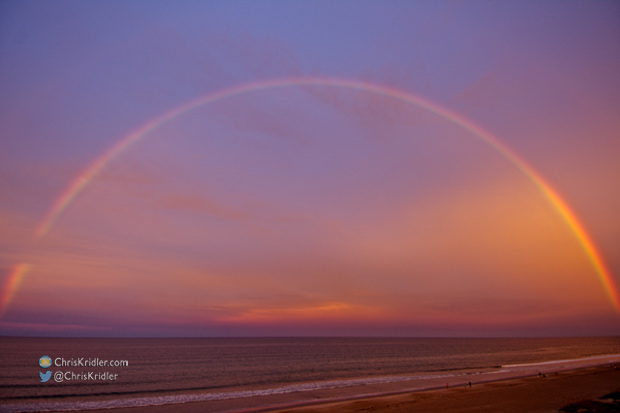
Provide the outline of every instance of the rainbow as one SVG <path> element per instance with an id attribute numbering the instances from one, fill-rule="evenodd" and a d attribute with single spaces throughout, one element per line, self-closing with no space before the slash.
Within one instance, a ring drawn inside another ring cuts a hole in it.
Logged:
<path id="1" fill-rule="evenodd" d="M 8 276 L 4 290 L 4 293 L 0 299 L 0 316 L 2 316 L 10 304 L 24 276 L 30 267 L 30 265 L 26 263 L 21 263 L 16 265 Z"/>
<path id="2" fill-rule="evenodd" d="M 526 175 L 539 189 L 566 223 L 582 247 L 598 276 L 610 301 L 618 313 L 620 313 L 620 298 L 612 277 L 593 241 L 575 214 L 557 192 L 537 172 L 515 153 L 490 133 L 462 116 L 421 97 L 390 87 L 352 80 L 315 77 L 277 79 L 244 84 L 198 97 L 147 122 L 120 140 L 99 157 L 74 180 L 54 203 L 36 230 L 35 237 L 39 238 L 47 234 L 57 219 L 80 193 L 106 166 L 109 162 L 132 145 L 163 124 L 197 107 L 242 94 L 276 88 L 312 86 L 343 88 L 377 94 L 419 106 L 458 125 L 493 148 Z M 10 279 L 9 286 L 5 292 L 4 306 L 8 305 L 10 298 L 15 292 L 20 279 L 27 270 L 27 266 L 18 266 Z"/>

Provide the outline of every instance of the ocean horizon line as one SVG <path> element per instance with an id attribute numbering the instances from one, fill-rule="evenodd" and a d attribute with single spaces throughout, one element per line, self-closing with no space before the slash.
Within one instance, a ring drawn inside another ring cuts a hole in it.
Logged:
<path id="1" fill-rule="evenodd" d="M 435 340 L 446 339 L 568 339 L 591 338 L 620 338 L 620 334 L 610 335 L 602 335 L 598 334 L 588 335 L 507 335 L 477 336 L 437 336 L 393 335 L 263 335 L 237 335 L 189 336 L 165 336 L 161 335 L 145 336 L 100 336 L 82 335 L 78 336 L 64 335 L 52 335 L 48 336 L 42 335 L 33 336 L 15 335 L 6 335 L 0 334 L 0 338 L 39 339 L 310 339 L 314 338 L 319 339 L 352 339 L 356 338 L 363 339 L 427 339 Z"/>

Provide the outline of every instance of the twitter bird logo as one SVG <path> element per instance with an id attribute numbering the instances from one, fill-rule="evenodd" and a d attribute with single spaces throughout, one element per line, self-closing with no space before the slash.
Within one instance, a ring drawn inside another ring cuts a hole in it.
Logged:
<path id="1" fill-rule="evenodd" d="M 52 372 L 50 371 L 46 371 L 45 373 L 41 372 L 39 372 L 40 378 L 41 378 L 41 382 L 47 382 L 51 377 Z"/>

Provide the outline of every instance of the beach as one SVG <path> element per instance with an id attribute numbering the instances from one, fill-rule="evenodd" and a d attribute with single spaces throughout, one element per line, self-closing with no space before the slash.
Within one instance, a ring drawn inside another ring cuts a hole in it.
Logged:
<path id="1" fill-rule="evenodd" d="M 554 412 L 569 404 L 585 400 L 597 400 L 601 397 L 620 390 L 620 370 L 605 366 L 559 373 L 542 378 L 538 376 L 487 383 L 470 387 L 463 387 L 427 391 L 310 406 L 274 410 L 280 413 L 288 412 L 305 413 L 322 413 L 376 411 L 393 413 L 412 412 Z M 620 412 L 620 405 L 616 404 L 615 408 Z"/>
<path id="2" fill-rule="evenodd" d="M 429 390 L 382 395 L 374 397 L 362 398 L 349 397 L 345 400 L 307 402 L 301 405 L 288 405 L 282 398 L 264 397 L 261 401 L 262 406 L 253 408 L 238 408 L 224 401 L 218 406 L 211 402 L 186 403 L 182 407 L 183 411 L 190 413 L 224 411 L 233 412 L 322 413 L 373 412 L 397 413 L 414 412 L 539 412 L 556 412 L 569 404 L 586 400 L 598 400 L 603 396 L 620 391 L 620 370 L 609 365 L 599 366 L 548 374 L 544 377 L 534 376 L 488 382 L 480 384 L 473 383 L 471 387 L 463 385 Z M 145 413 L 149 412 L 162 413 L 178 412 L 179 404 L 106 410 L 88 410 L 89 413 Z M 608 407 L 620 409 L 619 405 L 614 405 L 607 399 Z M 331 396 L 331 400 L 338 399 L 338 389 Z"/>
<path id="3" fill-rule="evenodd" d="M 137 339 L 6 339 L 0 345 L 13 358 L 1 357 L 6 375 L 0 378 L 0 412 L 78 411 L 134 413 L 148 412 L 167 413 L 181 410 L 192 412 L 221 412 L 304 411 L 327 412 L 369 410 L 388 411 L 465 411 L 472 406 L 488 406 L 488 411 L 507 411 L 512 405 L 516 411 L 554 411 L 573 400 L 595 399 L 620 388 L 620 376 L 614 366 L 620 365 L 618 338 L 514 339 L 316 338 L 162 339 L 141 340 Z M 45 353 L 54 363 L 49 370 L 55 378 L 43 380 L 41 368 L 34 364 Z M 122 360 L 118 367 L 92 367 L 91 361 Z"/>

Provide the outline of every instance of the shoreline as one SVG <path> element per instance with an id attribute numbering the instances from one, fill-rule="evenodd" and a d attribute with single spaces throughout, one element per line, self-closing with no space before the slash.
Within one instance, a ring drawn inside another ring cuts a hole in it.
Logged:
<path id="1" fill-rule="evenodd" d="M 395 413 L 402 413 L 414 411 L 453 412 L 556 412 L 567 405 L 586 400 L 598 400 L 604 396 L 620 392 L 620 369 L 604 365 L 560 372 L 547 377 L 524 377 L 491 381 L 470 387 L 438 388 L 419 391 L 348 400 L 336 401 L 293 406 L 283 406 L 275 409 L 253 410 L 246 412 L 297 413 L 318 413 L 353 412 L 362 410 Z M 616 404 L 616 409 L 620 410 L 620 404 Z M 610 403 L 611 399 L 604 402 Z"/>
<path id="2" fill-rule="evenodd" d="M 387 401 L 398 399 L 398 404 L 409 402 L 413 399 L 428 399 L 432 395 L 440 400 L 457 394 L 468 397 L 498 387 L 506 386 L 511 387 L 525 383 L 535 387 L 576 377 L 585 378 L 586 382 L 592 382 L 592 378 L 596 378 L 597 386 L 612 391 L 620 390 L 620 370 L 609 367 L 620 362 L 620 354 L 522 365 L 503 366 L 495 369 L 453 371 L 448 374 L 422 373 L 411 376 L 403 376 L 393 381 L 373 382 L 343 387 L 338 386 L 308 390 L 208 400 L 189 400 L 179 403 L 161 402 L 147 405 L 112 405 L 89 408 L 77 405 L 61 407 L 52 402 L 37 405 L 38 410 L 26 410 L 34 404 L 20 403 L 0 406 L 0 411 L 76 411 L 88 413 L 144 413 L 148 412 L 171 413 L 182 409 L 188 412 L 241 412 L 248 413 L 271 412 L 315 412 L 326 413 L 346 411 L 352 406 L 367 405 L 379 410 L 391 412 L 392 406 Z M 114 402 L 143 401 L 140 399 L 126 399 L 120 398 L 109 400 Z M 487 394 L 485 404 L 493 404 L 497 397 Z M 453 405 L 448 411 L 467 411 Z M 614 377 L 602 381 L 600 374 Z M 437 406 L 433 405 L 426 407 L 436 411 Z M 598 395 L 590 394 L 589 397 L 601 397 L 602 393 Z M 521 397 L 529 398 L 527 390 Z M 193 394 L 185 394 L 180 396 L 190 398 Z M 561 393 L 561 389 L 556 389 L 555 393 Z M 578 390 L 573 387 L 572 393 Z M 555 410 L 563 406 L 557 405 Z"/>

